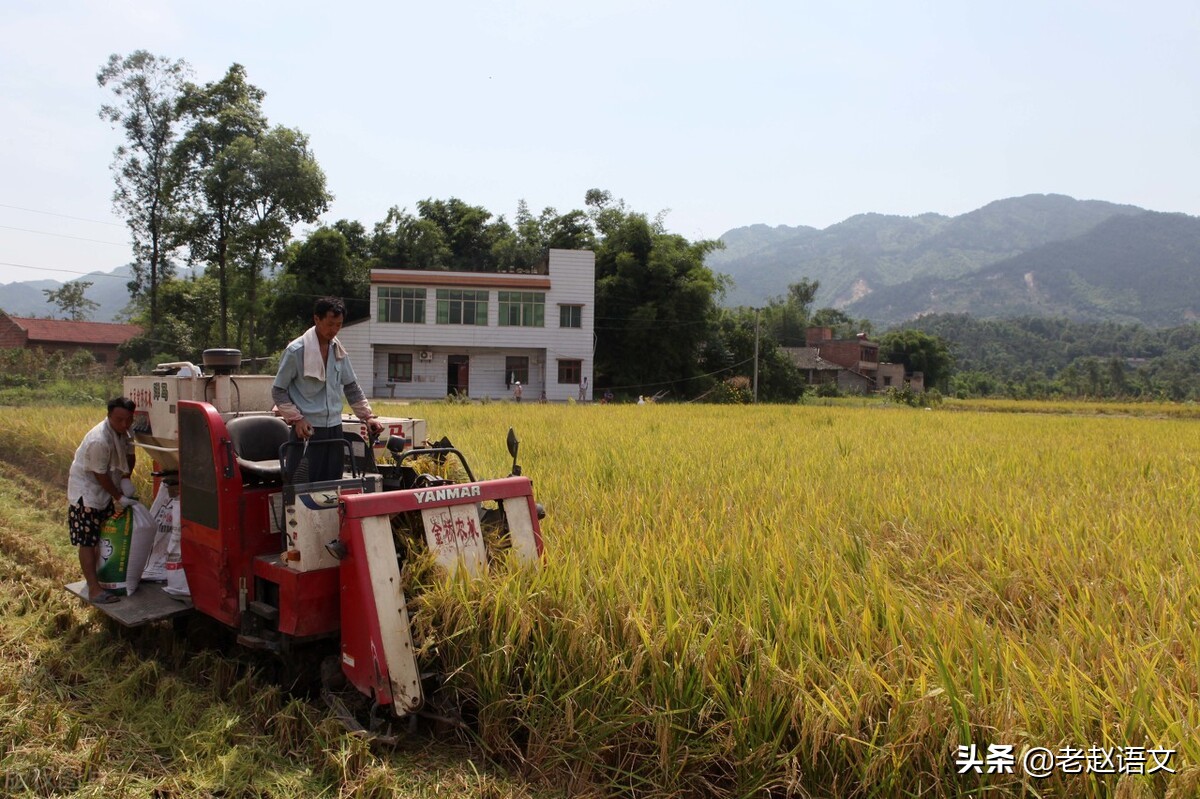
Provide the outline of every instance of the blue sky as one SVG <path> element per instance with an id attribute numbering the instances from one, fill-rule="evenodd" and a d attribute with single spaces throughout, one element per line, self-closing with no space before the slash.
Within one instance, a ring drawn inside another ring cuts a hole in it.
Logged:
<path id="1" fill-rule="evenodd" d="M 111 269 L 129 260 L 127 231 L 111 211 L 111 155 L 120 138 L 96 113 L 108 96 L 94 80 L 107 55 L 141 49 L 190 62 L 199 82 L 217 80 L 234 61 L 245 65 L 250 81 L 267 92 L 264 108 L 271 122 L 305 131 L 335 199 L 325 221 L 351 217 L 370 227 L 393 205 L 412 208 L 419 199 L 455 197 L 510 217 L 522 197 L 533 210 L 580 208 L 587 188 L 605 188 L 650 215 L 668 208 L 667 227 L 690 238 L 716 238 L 731 228 L 755 223 L 827 226 L 859 212 L 960 214 L 1006 196 L 1051 192 L 1199 215 L 1200 199 L 1200 5 L 1194 2 L 821 2 L 530 1 L 437 3 L 191 2 L 9 2 L 0 20 L 0 284 Z"/>

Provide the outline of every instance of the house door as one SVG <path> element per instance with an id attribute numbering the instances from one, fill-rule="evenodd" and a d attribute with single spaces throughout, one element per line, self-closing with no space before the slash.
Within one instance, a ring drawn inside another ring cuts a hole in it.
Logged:
<path id="1" fill-rule="evenodd" d="M 469 356 L 465 355 L 448 355 L 447 394 L 454 394 L 469 395 Z"/>

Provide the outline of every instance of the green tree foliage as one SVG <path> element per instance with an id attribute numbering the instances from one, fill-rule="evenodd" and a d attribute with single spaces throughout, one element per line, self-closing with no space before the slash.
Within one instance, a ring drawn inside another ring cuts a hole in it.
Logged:
<path id="1" fill-rule="evenodd" d="M 236 251 L 247 290 L 243 296 L 245 312 L 238 317 L 247 321 L 249 354 L 258 355 L 256 344 L 260 275 L 267 266 L 277 260 L 290 237 L 291 227 L 299 221 L 314 222 L 327 207 L 331 198 L 326 190 L 324 174 L 309 151 L 307 136 L 296 130 L 278 126 L 269 130 L 257 140 L 242 139 L 234 146 L 246 152 L 234 155 L 247 164 L 247 178 L 251 200 L 249 222 L 237 240 Z"/>
<path id="2" fill-rule="evenodd" d="M 727 381 L 735 377 L 752 378 L 754 370 L 755 321 L 753 308 L 721 309 L 714 333 L 705 344 L 701 356 L 701 367 L 707 373 L 713 373 Z M 802 396 L 806 389 L 804 377 L 774 338 L 763 329 L 760 318 L 759 323 L 758 397 L 760 402 L 792 402 Z"/>
<path id="3" fill-rule="evenodd" d="M 889 332 L 880 338 L 880 356 L 882 361 L 904 364 L 906 372 L 922 372 L 926 386 L 939 386 L 949 375 L 953 362 L 948 346 L 940 337 L 913 328 Z"/>
<path id="4" fill-rule="evenodd" d="M 258 279 L 266 260 L 272 260 L 284 245 L 292 225 L 301 221 L 314 221 L 329 203 L 324 176 L 307 147 L 307 138 L 298 131 L 282 127 L 270 128 L 261 106 L 265 93 L 247 81 L 243 66 L 234 63 L 221 80 L 201 86 L 186 84 L 178 107 L 189 126 L 175 151 L 175 160 L 185 179 L 187 191 L 185 238 L 193 260 L 207 263 L 218 280 L 221 341 L 229 343 L 230 287 L 239 272 L 238 342 L 246 335 L 255 349 L 255 322 L 258 311 Z"/>
<path id="5" fill-rule="evenodd" d="M 588 193 L 592 219 L 599 234 L 596 246 L 596 370 L 622 390 L 651 393 L 667 387 L 679 396 L 692 395 L 701 384 L 692 382 L 701 375 L 700 353 L 717 329 L 716 300 L 723 285 L 703 263 L 706 255 L 721 245 L 715 241 L 691 241 L 663 230 L 661 219 L 652 224 L 645 215 L 626 210 L 623 203 L 614 203 L 608 193 L 595 190 Z"/>
<path id="6" fill-rule="evenodd" d="M 376 224 L 368 246 L 374 268 L 388 269 L 411 269 L 448 270 L 452 255 L 445 233 L 432 221 L 418 218 L 397 207 L 392 207 L 383 221 Z"/>
<path id="7" fill-rule="evenodd" d="M 1019 398 L 1136 398 L 1174 400 L 1200 399 L 1200 325 L 1190 324 L 1161 330 L 1109 322 L 1085 322 L 1037 317 L 983 320 L 960 314 L 925 316 L 910 326 L 937 335 L 948 342 L 958 370 L 949 384 L 955 396 L 1007 396 Z"/>
<path id="8" fill-rule="evenodd" d="M 526 272 L 543 262 L 547 248 L 591 249 L 596 241 L 591 220 L 585 212 L 576 210 L 561 215 L 553 208 L 545 208 L 538 217 L 532 214 L 523 200 L 519 202 L 514 226 L 480 206 L 473 206 L 457 198 L 437 200 L 431 198 L 418 202 L 416 216 L 405 210 L 393 206 L 383 222 L 377 224 L 367 246 L 375 268 L 442 270 L 486 272 Z"/>
<path id="9" fill-rule="evenodd" d="M 766 335 L 782 346 L 793 347 L 805 345 L 805 332 L 810 323 L 811 307 L 819 287 L 818 281 L 805 278 L 797 282 L 789 285 L 785 295 L 773 297 L 760 312 L 760 324 Z"/>
<path id="10" fill-rule="evenodd" d="M 113 199 L 115 208 L 125 219 L 131 233 L 135 256 L 130 291 L 135 297 L 145 294 L 148 298 L 148 321 L 152 327 L 158 320 L 157 288 L 174 274 L 170 256 L 179 246 L 171 221 L 177 205 L 180 180 L 172 155 L 178 134 L 179 120 L 177 104 L 190 69 L 186 62 L 153 55 L 144 50 L 138 50 L 126 57 L 113 54 L 97 74 L 98 85 L 110 88 L 117 102 L 100 106 L 100 117 L 123 131 L 126 141 L 115 149 L 112 169 L 116 183 Z"/>
<path id="11" fill-rule="evenodd" d="M 56 305 L 67 318 L 77 321 L 86 320 L 100 305 L 85 296 L 86 290 L 94 284 L 90 281 L 72 281 L 66 283 L 58 289 L 42 289 L 43 293 L 47 296 L 47 301 Z"/>
<path id="12" fill-rule="evenodd" d="M 161 314 L 159 322 L 120 347 L 121 357 L 143 365 L 185 360 L 200 364 L 203 350 L 224 344 L 219 329 L 219 285 L 214 275 L 204 275 L 169 282 L 160 287 L 160 300 Z"/>
<path id="13" fill-rule="evenodd" d="M 441 234 L 450 255 L 445 264 L 446 268 L 455 271 L 495 271 L 496 264 L 492 249 L 503 239 L 512 235 L 512 230 L 502 217 L 493 222 L 491 212 L 480 206 L 472 206 L 456 198 L 445 200 L 426 199 L 417 203 L 420 218 L 435 225 Z"/>
<path id="14" fill-rule="evenodd" d="M 282 347 L 311 324 L 313 303 L 322 296 L 335 296 L 343 298 L 347 306 L 347 323 L 368 317 L 369 283 L 368 261 L 364 250 L 365 236 L 361 224 L 342 220 L 332 226 L 318 228 L 301 241 L 292 242 L 283 258 L 283 270 L 273 285 L 269 315 L 270 343 L 273 348 Z"/>
<path id="15" fill-rule="evenodd" d="M 247 185 L 246 141 L 253 141 L 267 131 L 268 123 L 260 108 L 265 92 L 247 82 L 244 67 L 235 63 L 221 80 L 201 86 L 187 84 L 179 107 L 190 127 L 175 151 L 175 158 L 186 178 L 188 193 L 184 234 L 193 261 L 207 264 L 217 277 L 219 293 L 219 322 L 222 341 L 228 342 L 229 290 L 232 269 L 230 249 L 235 246 L 235 239 L 250 222 L 251 204 Z"/>

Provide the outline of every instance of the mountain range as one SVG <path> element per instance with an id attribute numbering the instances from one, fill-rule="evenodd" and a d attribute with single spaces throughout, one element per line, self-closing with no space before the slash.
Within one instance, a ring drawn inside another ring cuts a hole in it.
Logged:
<path id="1" fill-rule="evenodd" d="M 735 281 L 725 304 L 759 305 L 786 292 L 788 284 L 807 278 L 820 281 L 815 307 L 830 306 L 886 326 L 932 313 L 960 312 L 982 317 L 1047 316 L 1168 326 L 1200 320 L 1200 219 L 1182 214 L 1167 214 L 1100 201 L 1083 201 L 1060 195 L 1030 195 L 996 201 L 955 218 L 932 213 L 911 217 L 863 213 L 826 228 L 755 225 L 731 230 L 721 237 L 726 247 L 709 255 L 707 266 Z"/>
<path id="2" fill-rule="evenodd" d="M 108 272 L 93 272 L 69 282 L 85 281 L 93 284 L 85 290 L 85 297 L 100 306 L 88 315 L 88 320 L 102 322 L 123 321 L 122 316 L 130 301 L 130 295 L 127 285 L 133 273 L 128 264 Z M 35 280 L 0 284 L 0 309 L 13 316 L 24 317 L 46 317 L 63 318 L 59 308 L 49 301 L 43 290 L 57 290 L 63 286 L 64 282 L 53 280 Z"/>

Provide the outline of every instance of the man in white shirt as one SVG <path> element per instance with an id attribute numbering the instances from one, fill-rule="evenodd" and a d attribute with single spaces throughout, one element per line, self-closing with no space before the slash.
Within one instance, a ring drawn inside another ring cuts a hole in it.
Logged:
<path id="1" fill-rule="evenodd" d="M 71 542 L 79 548 L 79 559 L 91 602 L 99 604 L 106 604 L 117 600 L 117 596 L 104 590 L 99 583 L 97 575 L 100 560 L 99 541 L 102 524 L 116 508 L 132 505 L 135 499 L 121 495 L 120 482 L 132 474 L 135 461 L 132 440 L 129 432 L 136 404 L 125 397 L 117 397 L 107 402 L 107 417 L 88 432 L 77 449 L 70 469 L 68 484 L 68 524 Z"/>
<path id="2" fill-rule="evenodd" d="M 272 396 L 278 413 L 292 428 L 289 441 L 343 441 L 341 414 L 343 394 L 358 418 L 367 425 L 373 434 L 378 435 L 385 429 L 375 416 L 354 372 L 348 353 L 337 338 L 346 314 L 345 304 L 340 298 L 326 297 L 316 301 L 313 314 L 313 325 L 301 336 L 290 343 L 282 355 L 272 390 Z M 308 462 L 307 482 L 341 479 L 343 472 L 344 448 L 339 443 L 335 446 L 316 446 L 310 454 L 307 448 L 289 448 L 284 471 L 293 475 L 300 464 L 297 449 Z"/>

